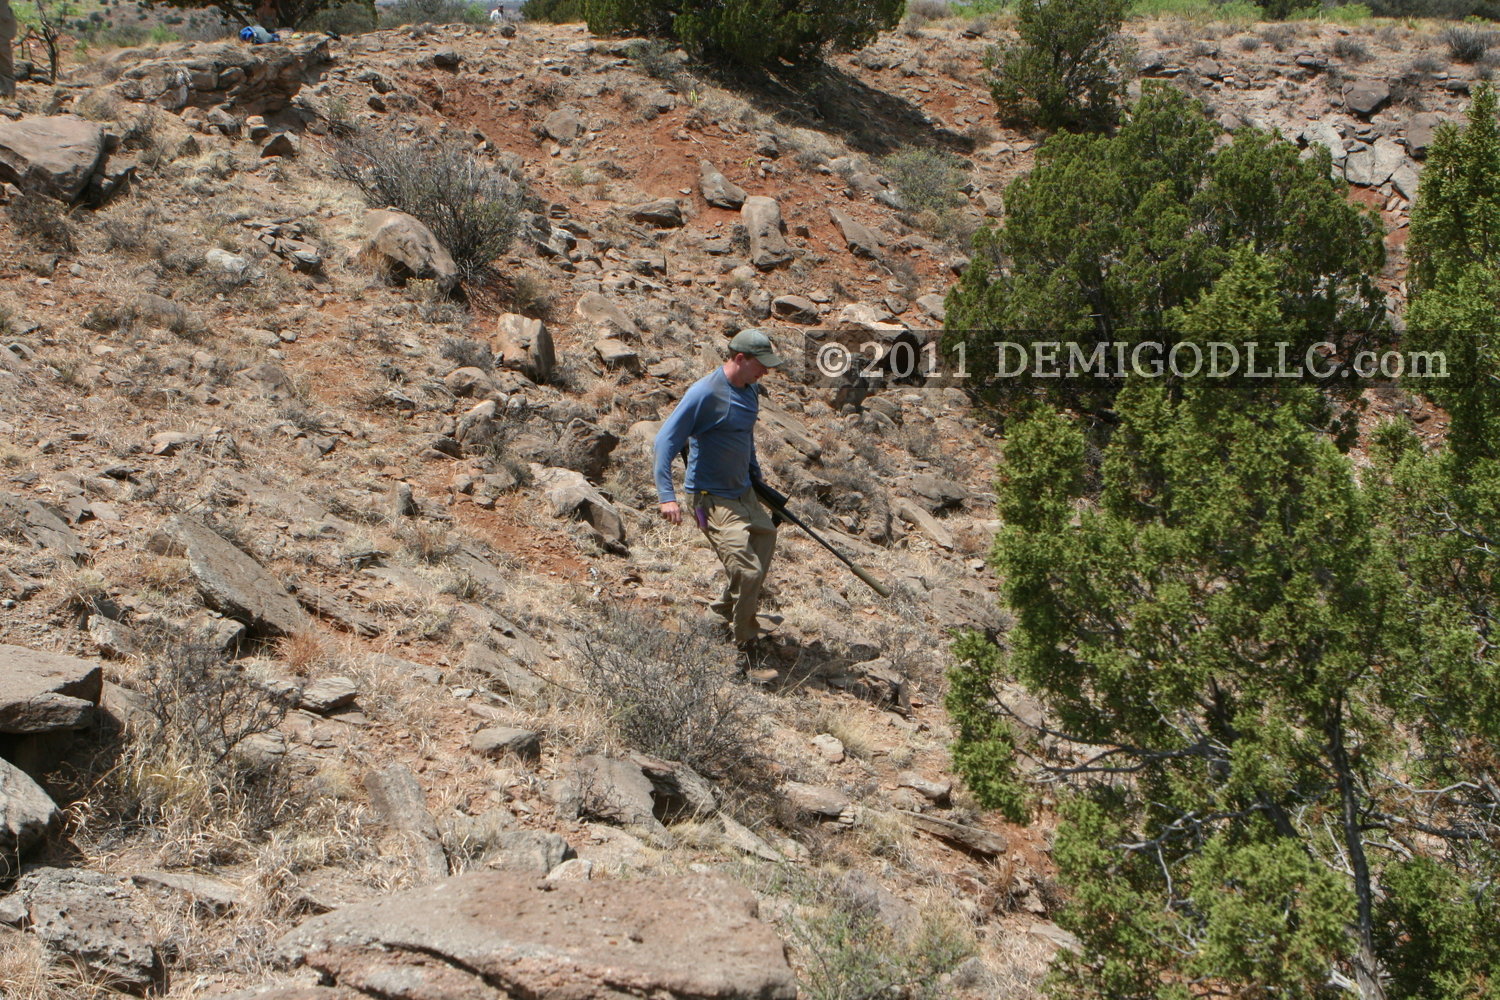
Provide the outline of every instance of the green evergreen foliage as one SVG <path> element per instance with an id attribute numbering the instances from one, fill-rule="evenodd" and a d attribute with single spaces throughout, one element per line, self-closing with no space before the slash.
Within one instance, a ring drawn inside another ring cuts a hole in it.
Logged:
<path id="1" fill-rule="evenodd" d="M 585 0 L 526 0 L 521 9 L 521 15 L 528 20 L 553 23 L 569 23 L 586 21 Z"/>
<path id="2" fill-rule="evenodd" d="M 1500 186 L 1495 96 L 1479 89 L 1465 128 L 1444 128 L 1429 155 L 1432 173 L 1413 214 L 1411 342 L 1456 351 L 1467 379 L 1461 386 L 1411 380 L 1454 415 L 1449 439 L 1430 449 L 1402 423 L 1380 428 L 1359 471 L 1320 430 L 1330 404 L 1314 387 L 1281 381 L 1248 391 L 1130 376 L 1113 401 L 1114 430 L 1095 462 L 1083 421 L 1039 402 L 1012 423 L 997 486 L 1002 525 L 992 557 L 1016 625 L 1002 644 L 972 634 L 958 644 L 948 703 L 959 732 L 953 758 L 983 804 L 1015 813 L 1038 769 L 1061 792 L 1055 857 L 1071 903 L 1059 922 L 1079 936 L 1083 949 L 1060 958 L 1051 987 L 1054 997 L 1088 1000 L 1230 996 L 1486 1000 L 1500 987 L 1497 876 L 1500 872 L 1500 660 L 1492 638 L 1500 613 L 1500 362 L 1492 337 L 1500 294 L 1494 231 Z M 1184 337 L 1208 337 L 1231 321 L 1258 335 L 1288 329 L 1312 286 L 1287 286 L 1283 261 L 1245 240 L 1199 296 L 1165 311 L 1164 326 Z M 1006 699 L 1018 683 L 1044 706 L 1026 726 Z M 1173 147 L 1190 162 L 1196 146 Z"/>
<path id="3" fill-rule="evenodd" d="M 591 32 L 599 35 L 628 34 L 674 38 L 697 57 L 747 67 L 769 67 L 781 61 L 800 63 L 816 59 L 827 46 L 842 51 L 860 48 L 872 41 L 880 31 L 896 27 L 905 8 L 904 0 L 585 0 L 584 6 Z"/>
<path id="4" fill-rule="evenodd" d="M 1121 83 L 1109 62 L 1110 49 L 1123 22 L 1128 0 L 1017 0 L 1019 42 L 1009 48 L 992 50 L 986 58 L 986 68 L 992 72 L 991 89 L 1001 120 L 1014 125 L 1035 125 L 1048 130 L 1102 128 L 1113 124 L 1118 115 L 1118 101 Z"/>
<path id="5" fill-rule="evenodd" d="M 190 10 L 205 9 L 217 10 L 231 23 L 237 25 L 250 25 L 262 23 L 259 13 L 263 0 L 150 0 L 150 5 Z M 348 0 L 275 0 L 277 14 L 269 28 L 300 28 L 308 24 L 323 11 L 346 4 Z M 356 0 L 369 9 L 374 20 L 374 0 Z"/>
<path id="6" fill-rule="evenodd" d="M 1127 121 L 1113 137 L 1061 134 L 1044 143 L 1033 171 L 1007 188 L 1005 222 L 975 235 L 972 262 L 947 297 L 947 347 L 962 339 L 971 359 L 990 356 L 996 341 L 1059 341 L 1089 355 L 1100 343 L 1155 341 L 1170 346 L 1188 338 L 1180 326 L 1182 310 L 1213 289 L 1228 268 L 1234 249 L 1247 247 L 1269 267 L 1272 297 L 1285 327 L 1277 336 L 1292 343 L 1296 354 L 1321 341 L 1375 342 L 1385 335 L 1383 299 L 1374 282 L 1385 257 L 1379 220 L 1349 202 L 1321 152 L 1304 161 L 1294 144 L 1248 129 L 1216 151 L 1216 130 L 1199 103 L 1171 87 L 1148 84 Z M 1056 404 L 1092 413 L 1107 411 L 1117 387 L 1104 380 L 1062 380 L 1038 389 L 1035 383 L 998 388 L 988 400 L 1006 411 L 1017 405 L 1015 394 L 1039 392 Z M 1209 339 L 1233 339 L 1246 325 L 1231 315 Z"/>

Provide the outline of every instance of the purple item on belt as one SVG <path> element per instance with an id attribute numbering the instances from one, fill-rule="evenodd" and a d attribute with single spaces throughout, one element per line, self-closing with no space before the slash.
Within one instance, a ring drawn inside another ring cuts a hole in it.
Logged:
<path id="1" fill-rule="evenodd" d="M 707 532 L 708 516 L 706 508 L 699 506 L 694 508 L 694 515 L 700 530 Z"/>

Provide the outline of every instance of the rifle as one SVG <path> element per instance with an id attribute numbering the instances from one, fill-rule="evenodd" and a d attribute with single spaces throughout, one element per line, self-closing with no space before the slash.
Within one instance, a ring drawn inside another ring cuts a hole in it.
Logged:
<path id="1" fill-rule="evenodd" d="M 889 598 L 892 592 L 888 586 L 876 580 L 870 572 L 855 563 L 841 551 L 819 535 L 808 525 L 786 507 L 789 498 L 760 481 L 753 481 L 752 486 L 759 497 L 776 513 L 802 530 L 829 551 L 842 562 L 863 582 L 883 598 Z"/>

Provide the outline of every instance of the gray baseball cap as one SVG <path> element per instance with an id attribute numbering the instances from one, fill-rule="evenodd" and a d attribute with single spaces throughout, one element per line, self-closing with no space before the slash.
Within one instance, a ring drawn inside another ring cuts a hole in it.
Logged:
<path id="1" fill-rule="evenodd" d="M 729 342 L 730 354 L 741 353 L 752 356 L 767 368 L 773 368 L 782 364 L 784 359 L 775 353 L 774 346 L 768 334 L 763 330 L 756 328 L 746 328 L 735 335 Z"/>

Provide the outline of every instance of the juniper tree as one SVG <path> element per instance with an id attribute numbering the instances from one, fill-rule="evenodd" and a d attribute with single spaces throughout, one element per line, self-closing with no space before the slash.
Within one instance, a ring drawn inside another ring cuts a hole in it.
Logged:
<path id="1" fill-rule="evenodd" d="M 1089 356 L 1099 343 L 1159 342 L 1168 349 L 1181 339 L 1169 316 L 1211 290 L 1227 269 L 1234 249 L 1247 246 L 1268 263 L 1285 327 L 1269 339 L 1285 339 L 1295 357 L 1321 341 L 1339 341 L 1347 351 L 1379 340 L 1384 333 L 1384 303 L 1374 281 L 1385 258 L 1379 219 L 1347 201 L 1345 184 L 1331 180 L 1325 150 L 1304 161 L 1294 145 L 1255 130 L 1245 130 L 1220 149 L 1214 147 L 1217 130 L 1200 103 L 1171 87 L 1148 85 L 1126 122 L 1114 136 L 1057 135 L 1042 146 L 1034 170 L 1007 188 L 1005 222 L 976 234 L 972 262 L 947 297 L 946 343 L 950 350 L 962 339 L 971 359 L 989 357 L 996 341 L 1059 341 Z M 1106 418 L 1116 388 L 1113 381 L 1065 380 L 1023 389 L 1044 392 L 1050 401 Z M 1015 403 L 1013 389 L 987 397 L 1003 409 Z M 1233 339 L 1244 330 L 1230 322 L 1218 339 Z"/>
<path id="2" fill-rule="evenodd" d="M 1251 392 L 1131 377 L 1114 402 L 1117 423 L 1092 482 L 1085 431 L 1076 419 L 1043 405 L 1012 426 L 997 484 L 1002 524 L 992 557 L 1016 622 L 1003 647 L 973 634 L 960 642 L 948 703 L 959 731 L 954 761 L 984 803 L 1019 814 L 1032 779 L 1057 785 L 1063 801 L 1055 857 L 1072 902 L 1059 921 L 1081 938 L 1082 952 L 1061 959 L 1052 992 L 1068 998 L 1181 998 L 1208 993 L 1246 997 L 1479 997 L 1500 966 L 1477 921 L 1497 914 L 1474 877 L 1495 842 L 1494 812 L 1476 764 L 1496 758 L 1494 695 L 1473 696 L 1464 679 L 1474 667 L 1472 624 L 1446 617 L 1414 580 L 1386 522 L 1387 490 L 1360 485 L 1351 463 L 1318 428 L 1327 404 L 1313 387 L 1288 382 Z M 1241 249 L 1213 288 L 1169 318 L 1183 336 L 1205 336 L 1233 315 L 1262 331 L 1288 323 L 1275 259 Z M 1005 690 L 1017 681 L 1044 704 L 1043 721 L 1030 730 L 1009 710 Z M 1450 957 L 1415 965 L 1414 948 L 1452 930 Z"/>

